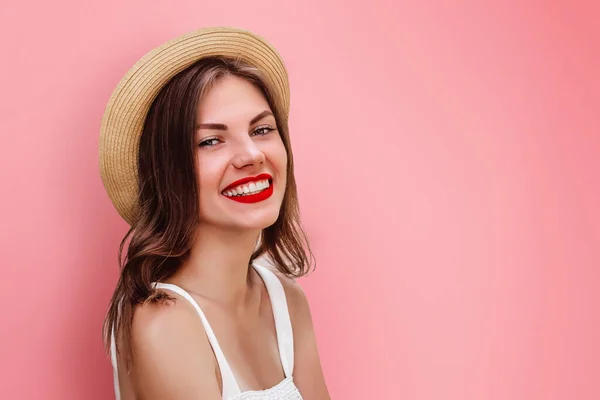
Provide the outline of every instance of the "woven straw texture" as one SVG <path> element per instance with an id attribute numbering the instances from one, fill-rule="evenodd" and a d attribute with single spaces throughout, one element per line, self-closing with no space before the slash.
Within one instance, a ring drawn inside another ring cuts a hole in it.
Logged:
<path id="1" fill-rule="evenodd" d="M 110 199 L 122 218 L 131 225 L 135 222 L 139 208 L 137 203 L 138 193 L 138 157 L 139 141 L 147 113 L 153 101 L 163 86 L 173 77 L 202 58 L 218 55 L 240 59 L 260 69 L 265 75 L 269 89 L 273 91 L 275 101 L 286 117 L 289 113 L 289 85 L 287 71 L 279 54 L 268 42 L 256 34 L 242 29 L 229 27 L 212 27 L 197 30 L 175 38 L 152 50 L 142 57 L 126 74 L 117 85 L 107 105 L 101 124 L 99 146 L 99 162 L 101 178 Z"/>

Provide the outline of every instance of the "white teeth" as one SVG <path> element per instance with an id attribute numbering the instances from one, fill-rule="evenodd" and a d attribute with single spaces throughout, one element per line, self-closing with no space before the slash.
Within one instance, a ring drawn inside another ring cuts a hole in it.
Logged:
<path id="1" fill-rule="evenodd" d="M 265 180 L 257 181 L 247 184 L 238 186 L 238 187 L 224 191 L 223 194 L 230 197 L 235 196 L 245 195 L 258 193 L 266 189 L 270 186 L 269 179 Z"/>

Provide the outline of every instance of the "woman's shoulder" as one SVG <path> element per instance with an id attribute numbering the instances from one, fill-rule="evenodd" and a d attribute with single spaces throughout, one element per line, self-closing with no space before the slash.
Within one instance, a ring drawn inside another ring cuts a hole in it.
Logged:
<path id="1" fill-rule="evenodd" d="M 139 304 L 134 309 L 134 315 L 132 323 L 132 334 L 138 339 L 153 341 L 169 340 L 171 335 L 181 335 L 192 330 L 196 330 L 203 327 L 193 307 L 188 301 L 178 294 L 169 292 L 168 298 L 164 297 L 157 300 L 149 300 Z"/>
<path id="2" fill-rule="evenodd" d="M 182 297 L 177 294 L 169 294 L 173 300 L 140 303 L 136 306 L 132 323 L 131 336 L 131 347 L 134 360 L 134 373 L 138 382 L 147 382 L 142 390 L 181 395 L 185 394 L 179 386 L 189 386 L 191 382 L 205 382 L 201 384 L 192 384 L 198 391 L 209 393 L 218 393 L 218 385 L 215 374 L 216 366 L 210 345 L 201 321 L 192 305 Z"/>
<path id="3" fill-rule="evenodd" d="M 169 293 L 169 299 L 162 299 L 158 301 L 148 301 L 138 304 L 134 310 L 131 333 L 132 337 L 132 346 L 144 351 L 148 350 L 157 354 L 162 352 L 173 351 L 177 353 L 179 348 L 183 351 L 197 351 L 210 353 L 210 346 L 202 322 L 193 306 L 183 297 L 175 293 Z"/>
<path id="4" fill-rule="evenodd" d="M 309 302 L 305 292 L 303 288 L 294 277 L 289 276 L 280 271 L 274 266 L 268 263 L 261 263 L 260 265 L 266 268 L 275 274 L 279 279 L 283 287 L 286 298 L 291 321 L 295 332 L 304 331 L 308 330 L 312 331 L 312 321 Z"/>

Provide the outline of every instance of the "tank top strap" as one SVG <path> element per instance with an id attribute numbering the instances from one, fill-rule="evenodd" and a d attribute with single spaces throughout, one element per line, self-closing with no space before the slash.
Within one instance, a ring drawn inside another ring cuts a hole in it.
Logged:
<path id="1" fill-rule="evenodd" d="M 163 283 L 154 283 L 156 289 L 170 290 L 171 291 L 178 294 L 190 302 L 200 317 L 211 346 L 215 354 L 221 374 L 223 387 L 222 394 L 222 399 L 227 399 L 239 395 L 241 392 L 230 367 L 226 360 L 218 341 L 205 315 L 200 307 L 190 294 L 180 287 L 173 284 Z"/>
<path id="2" fill-rule="evenodd" d="M 110 352 L 111 362 L 113 369 L 113 380 L 115 395 L 115 400 L 120 400 L 120 392 L 119 383 L 118 366 L 117 355 L 115 335 L 115 328 L 113 323 L 113 326 L 111 332 Z"/>
<path id="3" fill-rule="evenodd" d="M 294 362 L 294 343 L 292 326 L 285 292 L 282 284 L 278 277 L 271 270 L 266 267 L 253 262 L 252 265 L 264 281 L 269 296 L 273 311 L 274 318 L 279 351 L 281 360 L 286 378 L 292 377 Z"/>

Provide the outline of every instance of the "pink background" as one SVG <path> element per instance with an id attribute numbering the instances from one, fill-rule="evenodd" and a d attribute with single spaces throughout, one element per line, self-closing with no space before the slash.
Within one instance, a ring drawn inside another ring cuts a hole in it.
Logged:
<path id="1" fill-rule="evenodd" d="M 278 48 L 289 68 L 292 94 L 291 127 L 304 220 L 318 260 L 317 271 L 301 281 L 310 300 L 326 378 L 334 399 L 600 399 L 600 182 L 600 28 L 597 2 L 515 1 L 360 2 L 356 1 L 173 1 L 113 1 L 4 2 L 0 9 L 2 47 L 0 112 L 1 262 L 0 397 L 8 399 L 112 399 L 111 368 L 100 343 L 101 322 L 117 276 L 116 251 L 126 227 L 108 201 L 99 178 L 97 151 L 100 119 L 113 88 L 130 66 L 149 49 L 175 36 L 204 25 L 232 25 L 250 29 L 266 37 Z"/>

